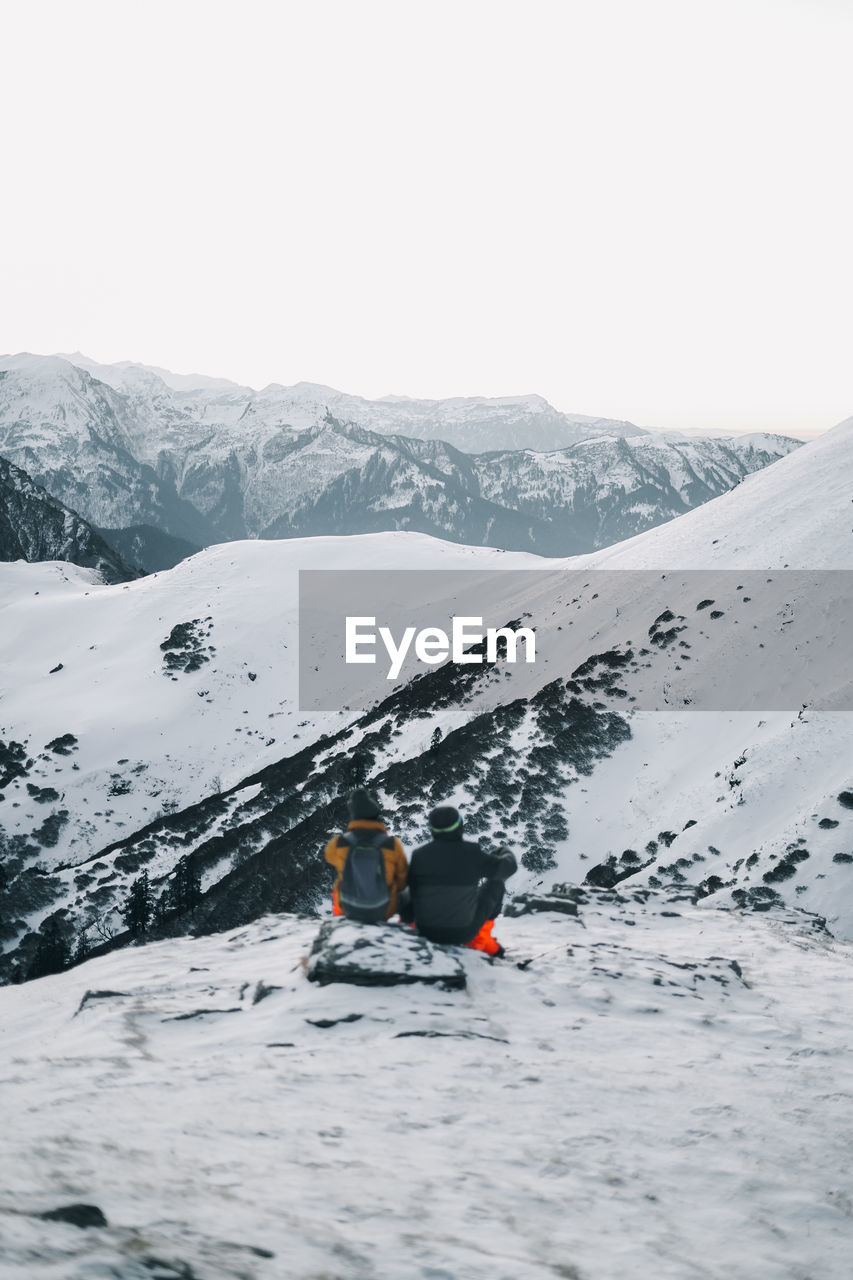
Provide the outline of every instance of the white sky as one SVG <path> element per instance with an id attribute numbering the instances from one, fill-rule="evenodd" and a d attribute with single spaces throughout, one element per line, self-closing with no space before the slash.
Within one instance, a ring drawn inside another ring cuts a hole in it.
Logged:
<path id="1" fill-rule="evenodd" d="M 133 359 L 260 385 L 308 379 L 367 396 L 541 393 L 563 409 L 625 418 L 658 427 L 820 430 L 853 413 L 851 98 L 853 0 L 228 0 L 3 1 L 0 67 L 3 193 L 0 202 L 0 351 L 82 351 L 98 360 Z"/>

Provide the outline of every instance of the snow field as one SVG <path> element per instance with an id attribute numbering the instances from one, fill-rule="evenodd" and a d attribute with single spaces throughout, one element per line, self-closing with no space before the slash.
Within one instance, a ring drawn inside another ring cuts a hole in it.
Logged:
<path id="1" fill-rule="evenodd" d="M 499 934 L 515 957 L 550 951 L 525 971 L 463 952 L 469 990 L 453 993 L 422 987 L 374 989 L 308 984 L 301 966 L 317 922 L 272 916 L 229 934 L 126 950 L 0 995 L 3 1090 L 9 1119 L 0 1138 L 3 1167 L 16 1171 L 0 1202 L 0 1277 L 119 1278 L 165 1276 L 386 1280 L 539 1280 L 544 1277 L 784 1280 L 847 1280 L 853 1235 L 849 1106 L 853 1090 L 850 947 L 814 930 L 808 917 L 773 918 L 697 908 L 664 896 L 591 894 L 577 919 L 550 914 L 501 920 Z M 99 1204 L 111 1226 L 86 1232 L 32 1215 L 75 1200 Z M 256 1004 L 259 982 L 272 989 Z"/>

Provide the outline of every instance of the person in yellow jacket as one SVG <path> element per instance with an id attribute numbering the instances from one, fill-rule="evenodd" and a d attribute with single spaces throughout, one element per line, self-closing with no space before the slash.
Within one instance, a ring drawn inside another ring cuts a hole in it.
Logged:
<path id="1" fill-rule="evenodd" d="M 325 847 L 325 858 L 338 872 L 332 892 L 333 910 L 335 915 L 346 915 L 339 896 L 345 865 L 353 844 L 353 834 L 363 833 L 381 850 L 384 861 L 386 882 L 388 887 L 388 901 L 384 913 L 387 920 L 398 911 L 398 896 L 406 887 L 408 871 L 406 856 L 400 841 L 388 833 L 385 824 L 380 820 L 381 806 L 378 800 L 364 789 L 357 789 L 349 795 L 347 803 L 350 820 L 345 834 L 334 836 Z"/>

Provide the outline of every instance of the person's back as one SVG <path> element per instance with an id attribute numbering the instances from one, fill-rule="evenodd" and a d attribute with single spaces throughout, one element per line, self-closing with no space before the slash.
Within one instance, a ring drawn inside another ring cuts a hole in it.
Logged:
<path id="1" fill-rule="evenodd" d="M 452 945 L 470 945 L 483 933 L 483 949 L 495 955 L 502 950 L 491 936 L 491 925 L 501 909 L 504 895 L 504 883 L 517 869 L 516 859 L 509 849 L 501 848 L 494 854 L 483 851 L 478 842 L 464 839 L 462 818 L 454 807 L 444 806 L 433 811 L 429 819 L 432 839 L 415 850 L 411 857 L 409 879 L 413 917 L 418 931 L 434 942 Z"/>
<path id="2" fill-rule="evenodd" d="M 357 789 L 348 798 L 349 821 L 346 832 L 335 836 L 326 845 L 325 858 L 338 872 L 332 891 L 333 913 L 366 922 L 388 919 L 398 911 L 398 895 L 405 887 L 407 879 L 407 864 L 403 847 L 380 819 L 381 807 L 378 800 L 364 789 Z"/>

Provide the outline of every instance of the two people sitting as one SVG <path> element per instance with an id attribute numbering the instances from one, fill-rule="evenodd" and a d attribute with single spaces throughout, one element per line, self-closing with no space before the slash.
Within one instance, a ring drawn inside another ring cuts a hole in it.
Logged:
<path id="1" fill-rule="evenodd" d="M 513 852 L 504 847 L 491 854 L 482 849 L 478 841 L 463 839 L 463 820 L 457 809 L 447 805 L 434 809 L 429 817 L 431 840 L 414 850 L 408 868 L 403 847 L 381 820 L 381 804 L 371 793 L 359 788 L 348 796 L 349 823 L 346 832 L 331 839 L 325 848 L 325 857 L 339 872 L 332 892 L 334 913 L 372 922 L 390 918 L 396 913 L 431 941 L 447 945 L 464 945 L 499 957 L 504 951 L 493 935 L 494 920 L 502 909 L 506 881 L 518 868 Z"/>

